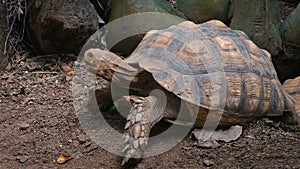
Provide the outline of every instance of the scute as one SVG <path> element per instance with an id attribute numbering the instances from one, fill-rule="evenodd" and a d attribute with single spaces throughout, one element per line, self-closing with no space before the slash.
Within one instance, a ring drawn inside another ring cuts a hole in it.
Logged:
<path id="1" fill-rule="evenodd" d="M 140 67 L 151 73 L 156 81 L 167 90 L 173 93 L 182 99 L 190 103 L 207 108 L 225 109 L 224 110 L 241 114 L 248 116 L 281 115 L 284 110 L 290 110 L 294 108 L 294 101 L 282 88 L 270 59 L 270 54 L 266 51 L 257 47 L 243 32 L 230 29 L 220 21 L 214 20 L 197 25 L 192 22 L 187 21 L 164 30 L 150 31 L 145 37 L 130 57 L 126 60 L 129 64 L 138 63 Z"/>

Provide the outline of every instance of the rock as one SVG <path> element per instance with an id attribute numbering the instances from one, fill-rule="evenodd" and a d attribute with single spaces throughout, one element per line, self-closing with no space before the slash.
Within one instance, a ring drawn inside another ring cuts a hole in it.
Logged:
<path id="1" fill-rule="evenodd" d="M 289 40 L 291 41 L 286 40 L 285 36 L 286 32 L 288 35 L 287 28 L 291 27 L 288 20 L 290 20 L 291 19 L 286 19 L 296 8 L 299 3 L 299 1 L 295 0 L 280 0 L 281 22 L 282 20 L 281 33 L 281 37 L 283 41 L 283 45 L 282 43 L 283 49 L 277 54 L 279 55 L 272 56 L 272 60 L 276 70 L 278 76 L 281 82 L 283 82 L 288 79 L 294 78 L 298 76 L 300 76 L 300 71 L 299 67 L 300 63 L 300 46 L 292 42 L 293 40 Z M 292 25 L 296 25 L 300 23 L 298 22 L 294 22 L 296 23 L 292 23 Z M 293 30 L 298 31 L 293 28 Z M 296 38 L 298 37 L 293 37 Z"/>
<path id="2" fill-rule="evenodd" d="M 217 19 L 222 21 L 226 23 L 227 21 L 227 17 L 230 1 L 231 0 L 213 0 L 215 1 L 209 0 L 176 0 L 178 9 L 184 13 L 184 14 L 188 19 L 198 23 L 204 22 L 213 19 Z"/>
<path id="3" fill-rule="evenodd" d="M 19 124 L 21 130 L 25 130 L 29 128 L 30 126 L 28 123 L 24 122 L 23 122 Z"/>
<path id="4" fill-rule="evenodd" d="M 32 1 L 36 3 L 30 3 L 28 18 L 29 27 L 29 31 L 36 50 L 41 54 L 74 53 L 76 56 L 85 42 L 98 28 L 98 16 L 96 11 L 92 5 L 89 1 L 82 0 L 74 1 L 68 1 L 58 0 L 56 1 L 47 0 L 43 1 Z"/>
<path id="5" fill-rule="evenodd" d="M 298 46 L 294 44 L 286 42 L 283 42 L 283 51 L 281 51 L 278 55 L 272 56 L 272 60 L 277 73 L 278 77 L 281 82 L 284 82 L 285 80 L 294 78 L 298 76 L 300 76 L 300 71 L 299 67 L 300 63 L 300 46 Z"/>
<path id="6" fill-rule="evenodd" d="M 221 145 L 215 140 L 202 141 L 198 140 L 197 146 L 201 148 L 214 148 L 212 149 L 220 147 Z"/>
<path id="7" fill-rule="evenodd" d="M 19 159 L 20 164 L 21 163 L 25 163 L 28 159 L 28 157 L 26 156 L 22 157 Z"/>
<path id="8" fill-rule="evenodd" d="M 233 29 L 241 30 L 245 32 L 249 37 L 252 40 L 261 48 L 268 50 L 272 55 L 277 55 L 282 48 L 282 41 L 280 35 L 280 31 L 279 31 L 281 24 L 280 7 L 278 1 L 262 0 L 232 0 L 232 12 L 233 18 L 232 16 L 230 27 Z"/>
<path id="9" fill-rule="evenodd" d="M 218 141 L 221 141 L 228 142 L 236 140 L 241 136 L 242 132 L 242 126 L 236 125 L 235 126 L 231 126 L 229 129 L 225 130 L 217 130 L 212 132 L 214 133 L 211 133 L 210 139 Z M 204 129 L 196 129 L 192 132 L 196 139 L 198 139 L 200 141 L 202 140 L 201 135 L 210 135 L 208 134 L 212 131 L 208 131 Z M 202 134 L 205 133 L 207 134 Z"/>
<path id="10" fill-rule="evenodd" d="M 73 68 L 68 65 L 62 65 L 61 68 L 63 72 L 67 73 L 73 71 Z"/>
<path id="11" fill-rule="evenodd" d="M 292 11 L 286 18 L 283 23 L 284 36 L 285 38 L 284 40 L 290 43 L 297 44 L 295 45 L 300 45 L 300 4 L 298 4 L 297 8 Z"/>
<path id="12" fill-rule="evenodd" d="M 113 52 L 118 53 L 124 56 L 128 56 L 136 47 L 142 39 L 145 33 L 151 30 L 156 29 L 163 29 L 176 24 L 183 21 L 184 15 L 172 8 L 171 4 L 164 0 L 129 0 L 125 1 L 121 0 L 113 0 L 112 3 L 112 9 L 109 21 L 114 21 L 111 23 L 117 23 L 108 27 L 107 44 L 109 49 Z M 156 12 L 162 14 L 169 14 L 174 16 L 172 17 L 152 14 L 148 13 L 146 14 L 143 12 Z M 132 15 L 130 17 L 123 17 L 131 14 L 135 14 L 132 18 Z"/>
<path id="13" fill-rule="evenodd" d="M 167 13 L 173 15 L 179 16 L 185 18 L 184 15 L 179 12 L 173 8 L 172 8 L 171 4 L 164 0 L 129 0 L 125 1 L 121 0 L 116 0 L 112 1 L 112 10 L 109 21 L 112 21 L 119 18 L 132 14 L 146 12 L 154 12 Z"/>
<path id="14" fill-rule="evenodd" d="M 5 32 L 6 28 L 6 23 L 5 8 L 5 4 L 2 2 L 0 2 L 0 70 L 1 70 L 5 69 L 8 63 L 8 61 L 7 57 L 4 53 L 4 48 L 6 36 Z"/>
<path id="15" fill-rule="evenodd" d="M 296 8 L 287 16 L 282 25 L 283 35 L 283 51 L 277 55 L 273 57 L 273 61 L 279 77 L 281 81 L 282 81 L 300 76 L 300 71 L 299 67 L 300 63 L 300 4 L 298 4 L 297 8 Z"/>
<path id="16" fill-rule="evenodd" d="M 204 160 L 203 163 L 206 167 L 209 167 L 215 164 L 212 160 Z"/>
<path id="17" fill-rule="evenodd" d="M 82 134 L 77 137 L 79 142 L 79 144 L 84 144 L 86 141 L 86 136 Z"/>

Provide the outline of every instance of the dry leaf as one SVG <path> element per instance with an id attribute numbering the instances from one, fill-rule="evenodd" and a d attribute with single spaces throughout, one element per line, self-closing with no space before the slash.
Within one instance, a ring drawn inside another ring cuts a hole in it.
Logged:
<path id="1" fill-rule="evenodd" d="M 62 71 L 66 73 L 71 72 L 69 71 L 73 71 L 73 69 L 68 65 L 64 65 L 62 66 L 61 67 Z"/>
<path id="2" fill-rule="evenodd" d="M 70 156 L 64 155 L 60 155 L 56 162 L 59 164 L 63 164 L 67 162 L 69 159 L 70 161 Z"/>

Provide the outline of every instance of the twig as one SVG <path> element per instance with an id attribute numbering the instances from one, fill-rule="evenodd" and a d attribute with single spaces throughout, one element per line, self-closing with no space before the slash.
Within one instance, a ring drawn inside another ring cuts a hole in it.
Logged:
<path id="1" fill-rule="evenodd" d="M 56 75 L 51 77 L 45 78 L 45 80 L 54 79 L 61 76 L 65 76 L 61 74 L 60 75 Z"/>
<path id="2" fill-rule="evenodd" d="M 6 98 L 4 96 L 0 94 L 1 97 L 4 98 Z"/>
<path id="3" fill-rule="evenodd" d="M 31 72 L 29 73 L 38 74 L 59 74 L 59 72 L 51 72 L 41 71 L 37 71 L 35 72 Z"/>
<path id="4" fill-rule="evenodd" d="M 12 55 L 16 53 L 19 54 L 18 51 L 22 50 L 20 49 L 22 48 L 18 47 L 19 43 L 23 41 L 25 32 L 26 21 L 27 11 L 27 4 L 26 0 L 14 0 L 16 1 L 10 0 L 7 0 L 3 1 L 5 4 L 6 10 L 5 8 L 6 18 L 6 22 L 7 26 L 6 31 L 7 32 L 4 44 L 4 49 L 3 53 L 9 57 L 14 56 Z M 21 19 L 21 15 L 23 20 L 21 23 L 23 23 L 22 24 L 19 29 L 16 25 L 17 24 L 17 18 L 20 22 Z"/>

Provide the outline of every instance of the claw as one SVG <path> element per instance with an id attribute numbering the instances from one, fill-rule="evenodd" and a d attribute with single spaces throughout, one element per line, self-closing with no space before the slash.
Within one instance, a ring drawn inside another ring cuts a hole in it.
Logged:
<path id="1" fill-rule="evenodd" d="M 130 120 L 132 116 L 132 114 L 129 114 L 127 118 L 127 120 Z"/>
<path id="2" fill-rule="evenodd" d="M 130 140 L 130 136 L 127 132 L 127 134 L 125 134 L 124 139 L 125 143 L 126 143 Z"/>
<path id="3" fill-rule="evenodd" d="M 136 121 L 134 117 L 132 118 L 130 119 L 132 120 L 130 120 L 133 125 Z"/>
<path id="4" fill-rule="evenodd" d="M 124 128 L 125 130 L 129 128 L 131 124 L 131 123 L 132 122 L 128 121 L 125 126 Z"/>
<path id="5" fill-rule="evenodd" d="M 129 149 L 130 148 L 130 144 L 127 144 L 122 151 L 123 153 Z"/>
<path id="6" fill-rule="evenodd" d="M 127 163 L 130 158 L 131 157 L 125 157 L 122 161 L 121 166 L 123 166 Z"/>
<path id="7" fill-rule="evenodd" d="M 140 113 L 143 111 L 143 108 L 139 106 L 137 109 L 137 112 Z"/>
<path id="8" fill-rule="evenodd" d="M 143 103 L 143 100 L 138 99 L 135 103 L 139 104 Z"/>

